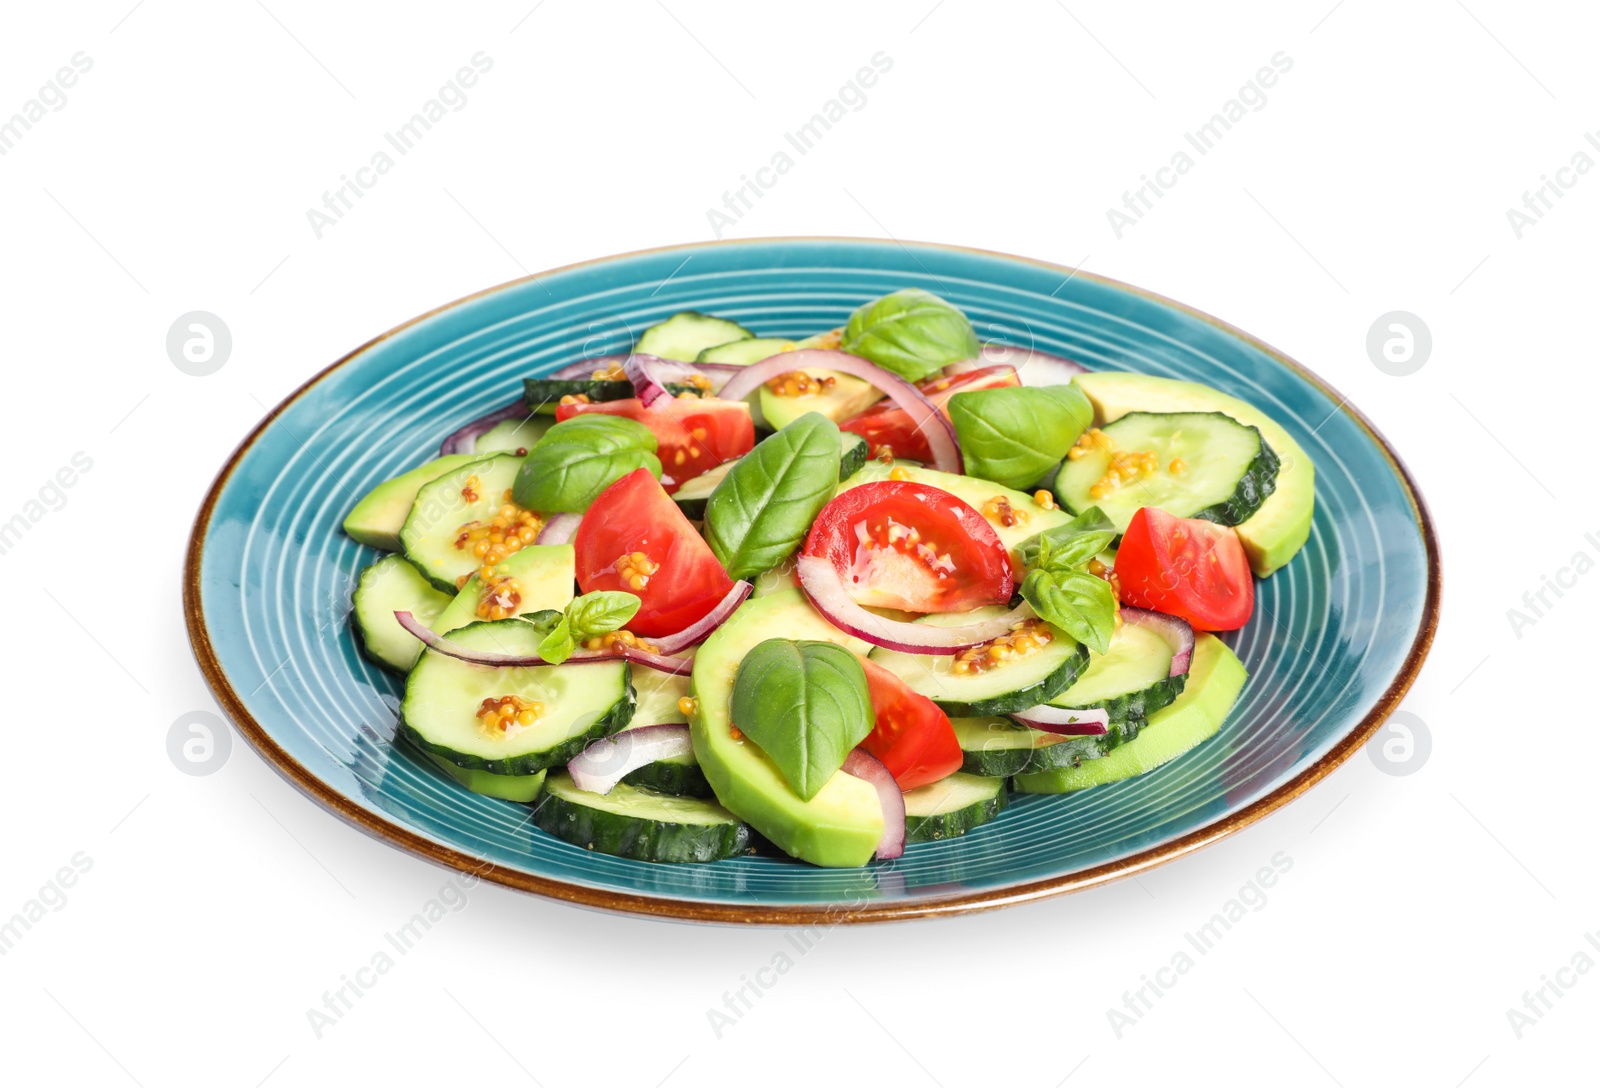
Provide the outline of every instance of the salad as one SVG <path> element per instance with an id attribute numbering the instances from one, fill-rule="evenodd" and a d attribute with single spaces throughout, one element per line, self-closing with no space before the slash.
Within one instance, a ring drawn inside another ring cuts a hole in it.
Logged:
<path id="1" fill-rule="evenodd" d="M 1253 406 L 1198 383 L 1085 368 L 1036 350 L 980 344 L 967 316 L 930 292 L 909 288 L 863 304 L 843 326 L 798 341 L 760 336 L 725 318 L 684 311 L 645 331 L 630 354 L 587 359 L 528 380 L 519 401 L 449 434 L 438 457 L 372 489 L 348 514 L 343 530 L 360 543 L 388 552 L 359 575 L 352 622 L 366 655 L 405 678 L 398 737 L 467 790 L 533 807 L 534 824 L 573 846 L 645 862 L 705 862 L 772 849 L 817 866 L 848 867 L 899 856 L 907 843 L 958 837 L 997 817 L 1015 793 L 1062 794 L 1144 774 L 1216 734 L 1245 684 L 1246 669 L 1217 634 L 1242 627 L 1254 611 L 1254 583 L 1288 562 L 1309 537 L 1314 466 L 1281 426 Z"/>

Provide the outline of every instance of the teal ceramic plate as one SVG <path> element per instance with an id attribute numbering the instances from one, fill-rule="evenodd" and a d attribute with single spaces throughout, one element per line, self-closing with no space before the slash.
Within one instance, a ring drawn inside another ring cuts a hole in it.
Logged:
<path id="1" fill-rule="evenodd" d="M 588 906 L 714 922 L 882 921 L 990 908 L 1098 884 L 1172 859 L 1254 821 L 1310 787 L 1367 739 L 1408 688 L 1426 653 L 1437 618 L 1439 579 L 1435 534 L 1411 479 L 1381 437 L 1345 400 L 1285 356 L 1214 319 L 1136 289 L 1070 269 L 1005 255 L 931 245 L 845 239 L 788 239 L 679 247 L 609 258 L 525 278 L 454 303 L 385 334 L 323 371 L 275 409 L 229 459 L 205 500 L 190 541 L 184 599 L 194 653 L 220 701 L 245 737 L 286 777 L 334 813 L 411 853 L 521 889 Z M 797 337 L 842 323 L 860 302 L 907 285 L 928 288 L 964 309 L 985 339 L 1066 355 L 1094 369 L 1123 369 L 1205 382 L 1257 405 L 1282 423 L 1316 461 L 1316 516 L 1307 548 L 1259 588 L 1254 620 L 1227 639 L 1250 670 L 1249 686 L 1219 736 L 1145 777 L 1064 797 L 1017 797 L 999 819 L 957 840 L 912 845 L 900 861 L 851 871 L 828 871 L 757 855 L 708 865 L 667 866 L 627 861 L 576 849 L 530 826 L 526 807 L 466 793 L 393 740 L 400 683 L 359 655 L 347 619 L 356 574 L 378 556 L 339 532 L 344 512 L 371 486 L 427 459 L 456 426 L 516 398 L 522 380 L 583 357 L 626 350 L 642 329 L 682 308 L 716 312 L 767 336 Z"/>

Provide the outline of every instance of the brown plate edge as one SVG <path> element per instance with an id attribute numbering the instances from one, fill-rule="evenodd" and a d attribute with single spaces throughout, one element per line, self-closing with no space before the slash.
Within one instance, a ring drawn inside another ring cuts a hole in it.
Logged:
<path id="1" fill-rule="evenodd" d="M 364 809 L 317 778 L 282 749 L 249 712 L 218 662 L 203 616 L 199 583 L 204 538 L 218 498 L 242 457 L 278 415 L 325 376 L 377 344 L 441 312 L 508 287 L 547 275 L 623 258 L 712 246 L 805 242 L 881 244 L 882 239 L 810 236 L 732 240 L 659 247 L 579 262 L 486 288 L 421 314 L 377 336 L 315 374 L 271 410 L 234 450 L 213 482 L 197 514 L 186 551 L 183 590 L 185 621 L 194 657 L 209 687 L 244 738 L 289 782 L 358 829 L 428 861 L 522 891 L 573 904 L 624 913 L 708 923 L 801 925 L 898 921 L 986 911 L 1099 886 L 1192 853 L 1258 821 L 1308 790 L 1351 756 L 1393 712 L 1412 685 L 1430 649 L 1438 624 L 1442 576 L 1435 524 L 1408 468 L 1371 421 L 1325 381 L 1271 345 L 1213 316 L 1166 297 L 1111 278 L 1031 258 L 970 247 L 898 240 L 899 245 L 957 251 L 1030 264 L 1087 279 L 1176 308 L 1252 345 L 1325 393 L 1374 440 L 1401 480 L 1421 531 L 1429 568 L 1422 620 L 1397 676 L 1358 725 L 1312 765 L 1262 798 L 1178 839 L 1099 866 L 1016 886 L 914 902 L 866 904 L 856 907 L 798 905 L 767 907 L 655 897 L 586 887 L 510 869 L 436 843 Z"/>

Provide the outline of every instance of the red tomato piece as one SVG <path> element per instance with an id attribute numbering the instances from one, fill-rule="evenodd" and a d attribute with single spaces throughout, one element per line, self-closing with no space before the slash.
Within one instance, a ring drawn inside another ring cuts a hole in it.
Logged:
<path id="1" fill-rule="evenodd" d="M 626 627 L 637 635 L 651 637 L 672 634 L 703 618 L 732 589 L 732 582 L 705 541 L 647 469 L 640 468 L 618 480 L 600 494 L 584 516 L 574 537 L 576 577 L 583 592 L 620 591 L 639 595 L 642 607 Z"/>
<path id="2" fill-rule="evenodd" d="M 923 483 L 888 480 L 865 484 L 841 493 L 820 511 L 806 542 L 805 555 L 827 557 L 839 573 L 852 599 L 863 606 L 892 608 L 921 613 L 966 611 L 986 605 L 1009 603 L 1015 584 L 1009 554 L 988 521 L 974 508 L 952 494 Z"/>
<path id="3" fill-rule="evenodd" d="M 841 430 L 857 434 L 867 440 L 870 454 L 876 455 L 880 448 L 887 446 L 897 458 L 931 462 L 933 455 L 923 431 L 914 425 L 908 412 L 886 400 L 839 424 Z M 947 403 L 956 392 L 1021 384 L 1016 370 L 1007 364 L 980 368 L 950 376 L 937 376 L 918 383 L 916 387 L 930 399 L 948 419 Z"/>
<path id="4" fill-rule="evenodd" d="M 1123 603 L 1185 618 L 1195 629 L 1207 631 L 1234 630 L 1244 625 L 1253 613 L 1254 595 L 1252 576 L 1242 544 L 1230 528 L 1200 519 L 1181 519 L 1154 507 L 1136 511 L 1118 547 L 1114 570 Z"/>
<path id="5" fill-rule="evenodd" d="M 960 769 L 964 757 L 949 718 L 930 699 L 914 692 L 897 676 L 871 661 L 863 658 L 876 725 L 861 746 L 885 765 L 903 792 L 935 782 Z"/>
<path id="6" fill-rule="evenodd" d="M 750 451 L 754 444 L 754 428 L 748 405 L 741 401 L 726 401 L 715 398 L 679 397 L 647 409 L 637 398 L 595 403 L 563 404 L 557 408 L 557 421 L 565 420 L 583 412 L 598 412 L 630 418 L 646 425 L 658 439 L 657 455 L 663 466 L 662 484 L 670 494 L 683 482 Z"/>

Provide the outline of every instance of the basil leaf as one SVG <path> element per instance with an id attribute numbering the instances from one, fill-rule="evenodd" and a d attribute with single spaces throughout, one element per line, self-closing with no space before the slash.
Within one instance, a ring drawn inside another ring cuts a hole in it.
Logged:
<path id="1" fill-rule="evenodd" d="M 1091 507 L 1065 525 L 1044 531 L 1026 539 L 1017 547 L 1023 566 L 1061 572 L 1079 567 L 1107 548 L 1117 534 L 1111 522 L 1098 507 Z"/>
<path id="2" fill-rule="evenodd" d="M 1106 654 L 1115 621 L 1115 599 L 1110 586 L 1105 580 L 1081 571 L 1056 572 L 1034 569 L 1024 578 L 1021 594 L 1040 617 L 1101 654 Z"/>
<path id="3" fill-rule="evenodd" d="M 810 411 L 756 445 L 750 454 L 740 459 L 714 489 L 707 502 L 704 518 L 706 541 L 731 578 L 747 579 L 779 565 L 800 547 L 816 517 L 837 490 L 841 446 L 838 426 L 822 414 Z"/>
<path id="4" fill-rule="evenodd" d="M 969 320 L 959 309 L 925 290 L 908 287 L 861 306 L 852 314 L 843 332 L 841 350 L 864 358 L 911 381 L 917 381 L 952 363 L 976 357 L 979 351 L 978 338 Z"/>
<path id="5" fill-rule="evenodd" d="M 542 609 L 537 611 L 520 615 L 516 618 L 533 626 L 543 634 L 547 634 L 554 629 L 563 617 L 563 612 L 553 609 Z"/>
<path id="6" fill-rule="evenodd" d="M 1042 387 L 1016 386 L 958 392 L 951 397 L 947 408 L 962 450 L 966 473 L 1014 488 L 1026 488 L 1061 461 L 1093 419 L 1093 410 L 1088 399 L 1076 385 Z"/>
<path id="7" fill-rule="evenodd" d="M 834 643 L 823 641 L 793 641 L 777 638 L 758 643 L 739 664 L 731 698 L 732 723 L 773 761 L 782 776 L 800 797 L 809 801 L 840 768 L 850 751 L 872 731 L 875 721 L 864 670 L 855 655 Z"/>
<path id="8" fill-rule="evenodd" d="M 650 429 L 638 421 L 604 413 L 582 413 L 555 424 L 547 431 L 536 445 L 553 445 L 565 442 L 580 442 L 598 450 L 612 451 L 635 448 L 656 452 L 658 448 L 656 436 Z"/>
<path id="9" fill-rule="evenodd" d="M 655 453 L 643 448 L 603 449 L 583 442 L 567 441 L 549 444 L 541 440 L 525 458 L 512 487 L 513 500 L 524 508 L 545 513 L 585 511 L 606 488 L 630 473 L 643 469 L 659 479 L 663 469 Z"/>
<path id="10" fill-rule="evenodd" d="M 640 598 L 630 592 L 597 591 L 576 597 L 561 614 L 546 609 L 536 614 L 542 624 L 550 618 L 560 616 L 537 647 L 539 656 L 557 665 L 569 659 L 579 644 L 586 639 L 614 631 L 624 626 L 637 612 L 641 604 Z"/>

